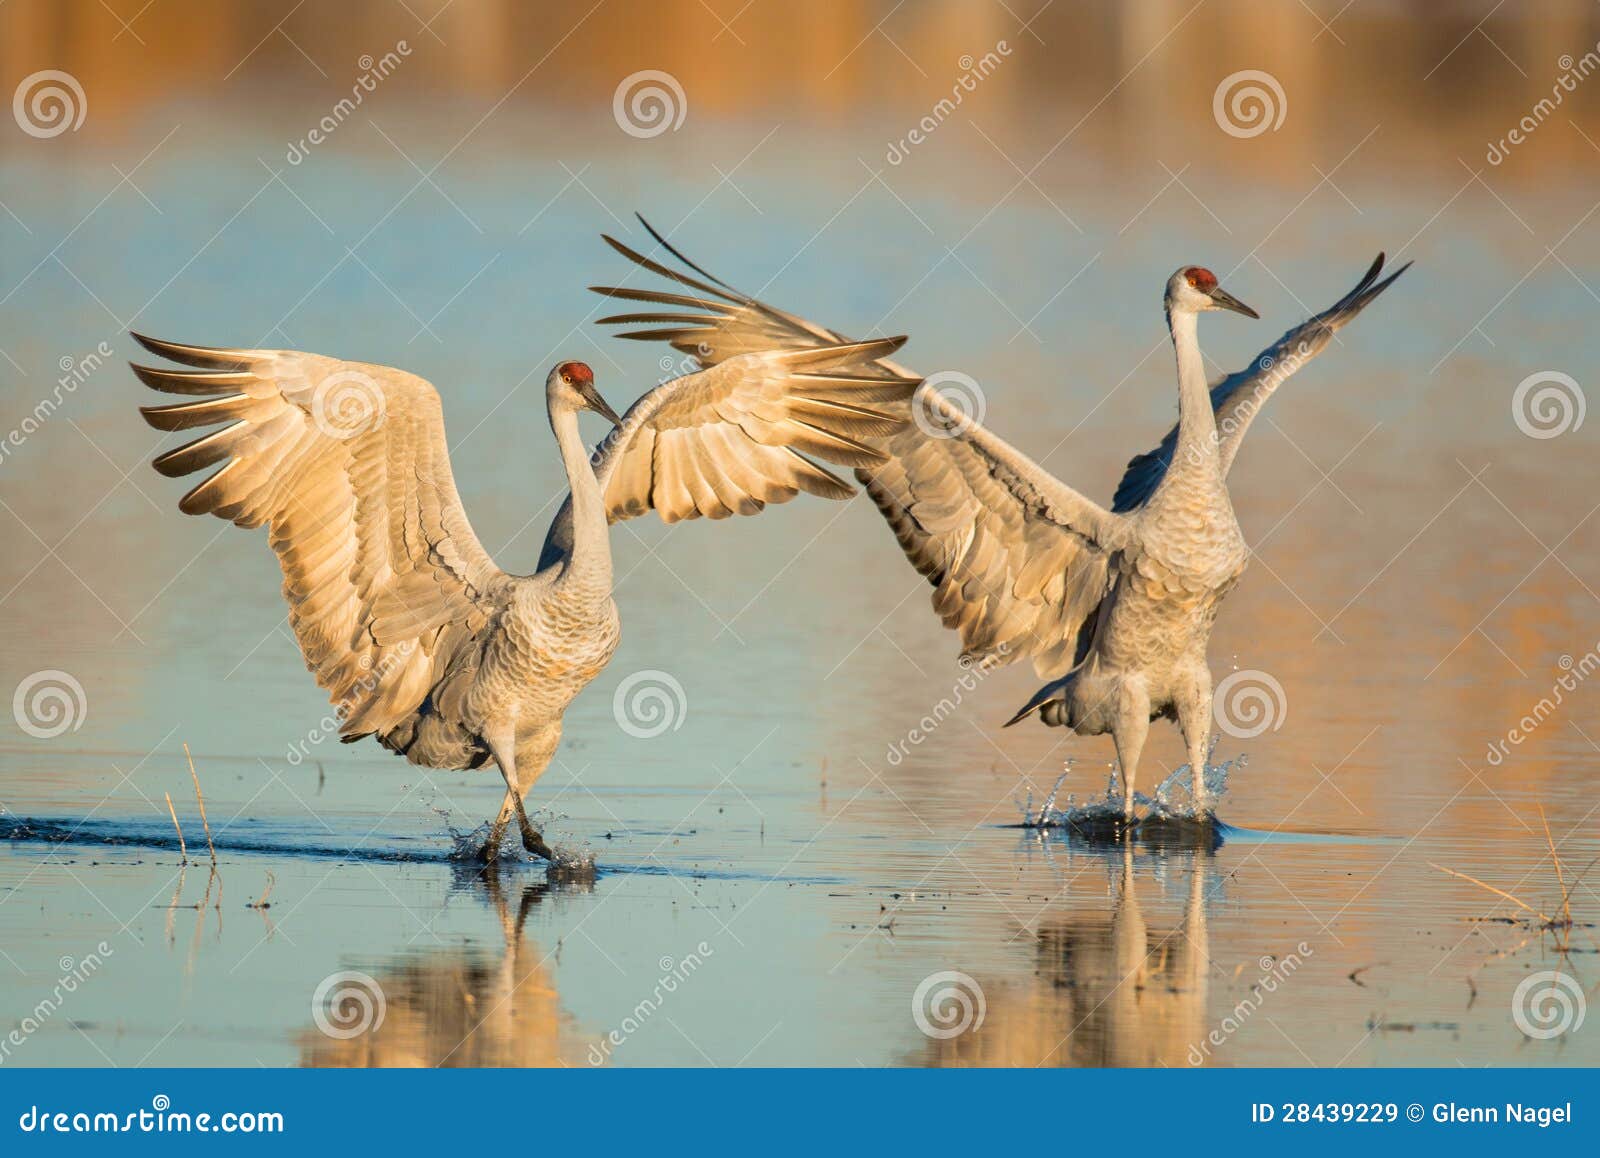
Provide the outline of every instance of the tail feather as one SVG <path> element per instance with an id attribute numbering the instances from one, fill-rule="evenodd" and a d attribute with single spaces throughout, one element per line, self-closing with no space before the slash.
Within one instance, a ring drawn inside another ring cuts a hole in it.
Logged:
<path id="1" fill-rule="evenodd" d="M 1010 727 L 1038 711 L 1059 703 L 1062 707 L 1056 711 L 1044 711 L 1045 723 L 1058 727 L 1067 723 L 1065 710 L 1067 697 L 1076 678 L 1076 671 L 1040 688 L 1021 709 L 1014 714 L 1003 726 Z"/>

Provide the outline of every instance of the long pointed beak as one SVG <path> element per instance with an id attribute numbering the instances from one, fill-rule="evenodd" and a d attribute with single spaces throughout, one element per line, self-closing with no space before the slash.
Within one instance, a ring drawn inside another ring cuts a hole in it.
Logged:
<path id="1" fill-rule="evenodd" d="M 609 421 L 615 426 L 620 427 L 622 420 L 592 385 L 586 386 L 583 392 L 583 397 L 590 408 Z"/>
<path id="2" fill-rule="evenodd" d="M 1208 296 L 1217 307 L 1234 311 L 1242 314 L 1253 319 L 1259 319 L 1260 315 L 1253 309 L 1241 302 L 1226 291 L 1218 287 L 1210 291 Z"/>

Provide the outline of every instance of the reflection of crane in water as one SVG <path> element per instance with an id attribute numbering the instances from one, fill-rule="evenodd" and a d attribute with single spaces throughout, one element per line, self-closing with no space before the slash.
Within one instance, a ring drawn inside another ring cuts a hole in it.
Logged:
<path id="1" fill-rule="evenodd" d="M 1135 887 L 1134 844 L 1120 846 L 1119 893 L 1110 911 L 1081 912 L 1044 921 L 1034 937 L 1036 968 L 1028 983 L 982 983 L 987 1008 L 981 1027 L 950 1039 L 931 1042 L 923 1064 L 991 1066 L 1186 1066 L 1191 1049 L 1206 1036 L 1210 961 L 1205 905 L 1213 867 L 1210 851 L 1165 854 L 1189 861 L 1189 885 L 1184 914 L 1176 928 L 1151 931 Z"/>
<path id="2" fill-rule="evenodd" d="M 1039 676 L 1050 680 L 1010 722 L 1032 714 L 1085 735 L 1112 734 L 1122 773 L 1124 822 L 1133 820 L 1135 773 L 1151 720 L 1165 715 L 1180 724 L 1189 754 L 1195 801 L 1203 809 L 1213 690 L 1205 654 L 1218 608 L 1244 569 L 1248 553 L 1231 505 L 1226 477 L 1254 416 L 1283 380 L 1324 350 L 1335 335 L 1400 274 L 1380 280 L 1382 253 L 1357 285 L 1333 306 L 1284 334 L 1245 368 L 1208 386 L 1198 339 L 1198 313 L 1224 309 L 1259 316 L 1220 287 L 1216 276 L 1198 265 L 1181 268 L 1166 282 L 1164 302 L 1178 369 L 1179 421 L 1158 447 L 1131 460 L 1110 509 L 1103 508 L 988 430 L 959 401 L 943 396 L 930 378 L 911 403 L 916 422 L 876 440 L 888 459 L 856 470 L 909 560 L 936 588 L 933 605 L 945 625 L 960 632 L 964 654 L 992 667 L 1030 657 Z M 622 337 L 665 340 L 706 368 L 760 350 L 802 351 L 846 340 L 833 330 L 749 297 L 693 263 L 651 228 L 652 236 L 699 278 L 669 268 L 606 238 L 623 256 L 702 295 L 596 286 L 601 294 L 697 313 L 635 313 L 600 319 L 605 323 L 651 326 L 624 332 Z M 881 356 L 858 372 L 893 380 L 910 372 Z"/>
<path id="3" fill-rule="evenodd" d="M 334 1038 L 315 1028 L 300 1035 L 302 1065 L 349 1068 L 410 1067 L 540 1067 L 581 1064 L 593 1040 L 580 1034 L 562 1007 L 543 951 L 523 939 L 523 928 L 531 911 L 551 889 L 589 886 L 525 883 L 511 898 L 504 894 L 498 872 L 489 865 L 481 876 L 487 899 L 499 918 L 505 947 L 497 960 L 483 949 L 470 946 L 422 952 L 376 974 L 383 1001 L 383 1018 L 353 1038 Z"/>

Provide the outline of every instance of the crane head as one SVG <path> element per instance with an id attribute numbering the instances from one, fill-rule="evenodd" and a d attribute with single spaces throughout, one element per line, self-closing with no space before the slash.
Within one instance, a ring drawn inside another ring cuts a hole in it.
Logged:
<path id="1" fill-rule="evenodd" d="M 591 409 L 619 427 L 622 420 L 597 391 L 592 369 L 585 363 L 578 361 L 567 361 L 557 365 L 551 372 L 547 380 L 547 399 L 552 412 L 558 408 L 574 411 Z"/>
<path id="2" fill-rule="evenodd" d="M 1259 318 L 1259 314 L 1221 288 L 1215 274 L 1205 267 L 1195 265 L 1179 269 L 1168 282 L 1166 293 L 1166 304 L 1169 311 L 1176 309 L 1191 312 L 1221 309 L 1231 310 L 1252 318 Z"/>

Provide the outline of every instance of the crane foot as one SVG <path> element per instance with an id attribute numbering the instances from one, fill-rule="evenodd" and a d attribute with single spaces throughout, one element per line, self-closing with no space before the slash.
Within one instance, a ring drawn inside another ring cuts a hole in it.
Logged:
<path id="1" fill-rule="evenodd" d="M 528 852 L 545 860 L 554 863 L 557 858 L 555 853 L 547 844 L 541 834 L 530 825 L 522 828 L 522 836 L 524 847 Z"/>

